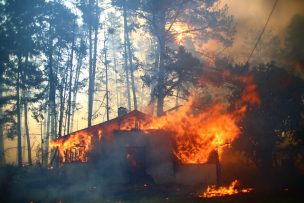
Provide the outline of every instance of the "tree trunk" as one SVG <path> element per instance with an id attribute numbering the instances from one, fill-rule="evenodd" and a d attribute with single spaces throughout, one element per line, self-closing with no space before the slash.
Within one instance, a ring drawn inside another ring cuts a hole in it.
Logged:
<path id="1" fill-rule="evenodd" d="M 73 37 L 71 52 L 70 69 L 69 87 L 68 98 L 68 114 L 67 112 L 68 116 L 67 133 L 68 134 L 70 133 L 70 129 L 71 113 L 71 109 L 72 101 L 71 103 L 72 89 L 72 84 L 73 68 L 74 51 L 75 43 L 75 31 L 76 21 L 74 20 Z"/>
<path id="2" fill-rule="evenodd" d="M 66 86 L 67 80 L 68 75 L 66 71 L 65 73 L 62 74 L 62 78 L 61 85 L 62 83 L 60 90 L 60 106 L 59 119 L 59 123 L 58 136 L 62 136 L 63 134 L 62 135 L 63 129 L 63 122 L 65 107 L 66 90 Z M 65 132 L 64 133 L 65 135 Z"/>
<path id="3" fill-rule="evenodd" d="M 49 84 L 48 107 L 48 115 L 47 128 L 47 132 L 45 140 L 45 144 L 44 161 L 44 166 L 46 167 L 48 166 L 49 146 L 49 141 L 50 137 L 55 139 L 55 116 L 56 110 L 55 108 L 56 90 L 55 80 L 53 68 L 53 40 L 51 31 L 52 27 L 52 25 L 50 25 L 50 31 L 49 29 L 50 35 L 49 41 L 48 60 L 49 60 L 48 67 L 48 80 Z"/>
<path id="4" fill-rule="evenodd" d="M 157 115 L 159 116 L 163 115 L 164 111 L 163 109 L 164 103 L 165 93 L 164 86 L 165 72 L 164 68 L 165 50 L 165 40 L 166 35 L 165 30 L 165 11 L 161 11 L 160 18 L 160 24 L 158 37 L 159 49 L 159 68 L 158 73 L 157 96 Z"/>
<path id="5" fill-rule="evenodd" d="M 127 26 L 127 17 L 126 4 L 126 0 L 124 0 L 123 14 L 124 22 L 124 61 L 126 73 L 126 77 L 127 91 L 128 109 L 131 110 L 131 99 L 130 90 L 129 73 L 128 63 L 127 46 L 127 31 L 128 33 Z"/>
<path id="6" fill-rule="evenodd" d="M 0 124 L 0 166 L 4 166 L 5 164 L 5 159 L 4 142 L 3 125 L 2 121 Z M 2 75 L 0 75 L 0 97 L 4 96 L 3 95 L 3 86 L 1 82 L 2 80 Z M 3 116 L 3 106 L 0 106 L 0 118 L 4 117 Z M 0 69 L 2 68 L 1 66 Z"/>
<path id="7" fill-rule="evenodd" d="M 43 167 L 47 167 L 48 165 L 48 151 L 49 145 L 50 129 L 50 123 L 51 115 L 50 117 L 51 110 L 50 112 L 50 107 L 48 104 L 47 115 L 47 119 L 45 125 L 46 123 L 45 132 L 45 137 L 43 141 L 43 147 L 42 145 L 43 154 L 42 152 L 43 156 L 42 158 L 43 162 L 42 163 Z"/>
<path id="8" fill-rule="evenodd" d="M 24 121 L 25 129 L 27 144 L 27 149 L 28 161 L 29 165 L 32 165 L 31 147 L 30 137 L 28 123 L 28 105 L 26 100 L 25 98 L 24 105 Z"/>
<path id="9" fill-rule="evenodd" d="M 62 136 L 63 117 L 64 105 L 63 100 L 64 100 L 63 96 L 64 82 L 65 82 L 63 78 L 62 77 L 61 85 L 62 83 L 60 90 L 59 95 L 60 93 L 59 97 L 60 95 L 60 99 L 59 103 L 60 101 L 59 117 L 59 122 L 58 135 L 59 137 Z"/>
<path id="10" fill-rule="evenodd" d="M 51 71 L 50 80 L 50 93 L 49 97 L 51 116 L 51 133 L 50 135 L 52 139 L 56 138 L 55 128 L 56 116 L 56 103 L 55 98 L 56 100 L 56 93 L 55 80 L 52 69 L 50 66 L 50 73 Z"/>
<path id="11" fill-rule="evenodd" d="M 105 70 L 106 74 L 105 72 L 106 80 L 106 110 L 107 122 L 109 119 L 109 97 L 108 82 L 108 66 L 107 53 L 106 42 L 106 38 L 104 41 L 104 58 Z"/>
<path id="12" fill-rule="evenodd" d="M 21 56 L 18 56 L 18 65 L 17 76 L 16 91 L 16 95 L 17 103 L 16 101 L 17 117 L 17 154 L 18 166 L 21 167 L 22 167 L 22 151 L 21 134 L 21 113 L 20 106 L 21 108 L 20 95 L 20 81 L 21 63 Z"/>
<path id="13" fill-rule="evenodd" d="M 44 154 L 44 148 L 43 150 L 44 142 L 43 134 L 44 136 L 43 131 L 43 121 L 45 121 L 41 119 L 40 122 L 40 140 L 41 138 L 40 142 L 41 140 L 41 146 L 40 144 L 41 148 L 41 161 L 40 159 L 41 163 L 42 167 L 43 165 L 44 158 L 43 160 Z"/>
<path id="14" fill-rule="evenodd" d="M 112 41 L 111 39 L 112 45 L 112 53 L 114 65 L 115 79 L 115 84 L 116 100 L 116 104 L 117 110 L 120 106 L 119 97 L 119 92 L 120 92 L 118 88 L 118 83 L 117 68 L 117 61 L 115 52 L 114 39 L 112 34 Z"/>
<path id="15" fill-rule="evenodd" d="M 98 22 L 95 22 L 95 26 L 92 28 L 96 29 L 94 31 L 94 46 L 93 61 L 92 66 L 93 64 L 92 71 L 92 89 L 93 93 L 92 102 L 94 101 L 95 83 L 96 68 L 97 58 L 97 52 L 98 42 L 97 44 L 98 40 L 98 31 L 99 25 L 99 21 L 98 19 Z M 96 11 L 96 15 L 97 15 L 98 4 L 98 0 L 96 0 L 96 6 L 95 4 Z M 97 17 L 96 18 L 100 19 L 99 18 L 99 16 L 96 16 Z"/>
<path id="16" fill-rule="evenodd" d="M 68 116 L 67 115 L 68 111 L 66 110 L 65 109 L 66 100 L 68 88 L 67 82 L 68 80 L 68 74 L 67 74 L 69 66 L 67 66 L 67 68 L 65 80 L 64 86 L 63 99 L 63 115 L 65 111 L 65 116 L 63 116 L 63 120 L 62 121 L 64 120 L 64 130 L 63 132 L 65 136 L 67 133 L 67 120 Z"/>
<path id="17" fill-rule="evenodd" d="M 129 36 L 128 26 L 127 28 L 126 37 L 127 41 L 128 53 L 129 62 L 130 66 L 131 85 L 132 85 L 133 101 L 135 111 L 137 108 L 137 102 L 136 91 L 134 77 L 133 63 L 132 58 L 131 46 Z"/>
<path id="18" fill-rule="evenodd" d="M 90 19 L 89 22 L 88 26 L 89 32 L 89 79 L 88 96 L 88 126 L 89 128 L 92 124 L 92 117 L 93 105 L 94 89 L 93 72 L 92 55 L 92 27 L 91 23 L 92 19 Z M 92 0 L 89 0 L 89 10 L 90 14 L 88 15 L 91 15 L 92 9 Z"/>
<path id="19" fill-rule="evenodd" d="M 74 85 L 73 90 L 72 109 L 71 127 L 72 132 L 73 130 L 74 122 L 74 118 L 76 107 L 76 101 L 78 89 L 78 83 L 79 79 L 80 71 L 82 65 L 83 55 L 81 51 L 80 50 L 77 61 L 77 65 L 75 73 Z"/>
<path id="20" fill-rule="evenodd" d="M 28 164 L 31 165 L 32 165 L 31 147 L 30 137 L 28 123 L 28 93 L 26 89 L 23 91 L 24 107 L 24 125 L 26 138 L 27 146 Z M 24 71 L 22 75 L 23 82 L 26 82 L 26 77 Z M 27 54 L 25 64 L 27 67 L 28 63 L 28 59 L 29 55 Z"/>

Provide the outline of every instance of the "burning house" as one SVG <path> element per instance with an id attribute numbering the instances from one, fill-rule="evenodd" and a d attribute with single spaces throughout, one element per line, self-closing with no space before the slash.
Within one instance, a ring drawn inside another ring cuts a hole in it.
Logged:
<path id="1" fill-rule="evenodd" d="M 176 141 L 176 135 L 174 131 L 167 128 L 159 128 L 152 125 L 151 121 L 157 119 L 153 117 L 136 110 L 126 114 L 125 109 L 119 109 L 119 117 L 70 134 L 59 138 L 51 142 L 51 146 L 55 151 L 52 161 L 53 165 L 60 165 L 67 168 L 75 168 L 76 164 L 82 167 L 89 167 L 89 170 L 82 170 L 85 174 L 90 170 L 98 171 L 103 177 L 107 178 L 114 183 L 139 182 L 143 181 L 158 184 L 177 184 L 190 186 L 216 184 L 219 178 L 219 158 L 217 152 L 213 150 L 209 155 L 205 163 L 184 162 L 179 157 L 179 147 Z"/>

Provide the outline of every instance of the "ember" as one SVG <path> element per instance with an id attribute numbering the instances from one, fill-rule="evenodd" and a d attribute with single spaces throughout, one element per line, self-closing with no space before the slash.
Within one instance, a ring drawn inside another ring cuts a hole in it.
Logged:
<path id="1" fill-rule="evenodd" d="M 248 193 L 252 191 L 254 189 L 252 188 L 240 189 L 236 188 L 239 186 L 239 182 L 238 180 L 234 180 L 228 187 L 221 187 L 217 188 L 215 185 L 209 186 L 208 186 L 206 191 L 203 192 L 198 196 L 201 197 L 207 198 L 224 196 L 232 195 L 240 193 Z"/>

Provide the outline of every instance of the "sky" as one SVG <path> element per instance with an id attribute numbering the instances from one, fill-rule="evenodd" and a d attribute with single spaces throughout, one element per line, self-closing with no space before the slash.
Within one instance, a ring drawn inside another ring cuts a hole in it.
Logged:
<path id="1" fill-rule="evenodd" d="M 222 4 L 227 4 L 229 8 L 229 14 L 233 15 L 236 25 L 237 32 L 235 36 L 235 40 L 233 46 L 226 51 L 236 56 L 243 55 L 239 57 L 245 57 L 250 54 L 251 49 L 254 45 L 254 41 L 245 47 L 244 48 L 245 40 L 249 35 L 256 35 L 256 39 L 263 28 L 263 27 L 271 10 L 275 0 L 222 0 Z M 283 39 L 285 35 L 285 30 L 293 16 L 297 14 L 304 14 L 304 0 L 278 0 L 278 2 L 274 12 L 269 22 L 266 33 L 270 30 L 275 34 L 278 34 Z M 32 138 L 33 149 L 40 145 L 40 125 L 32 119 L 29 120 L 31 138 Z M 16 146 L 16 140 L 5 140 L 6 152 L 6 159 L 8 163 L 16 163 L 16 148 L 11 148 Z M 81 129 L 82 127 L 86 127 L 86 122 L 78 115 L 75 120 L 80 123 L 74 124 L 74 126 L 78 126 L 77 129 Z M 36 160 L 35 153 L 33 151 L 33 159 Z M 255 33 L 251 33 L 253 29 Z M 84 109 L 87 107 L 84 104 Z"/>

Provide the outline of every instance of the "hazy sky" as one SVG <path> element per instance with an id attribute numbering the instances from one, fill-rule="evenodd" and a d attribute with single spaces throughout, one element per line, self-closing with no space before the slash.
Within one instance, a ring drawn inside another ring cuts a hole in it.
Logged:
<path id="1" fill-rule="evenodd" d="M 236 24 L 237 32 L 235 37 L 234 44 L 230 51 L 235 55 L 241 54 L 241 49 L 243 53 L 248 50 L 248 56 L 250 52 L 249 47 L 254 45 L 254 42 L 246 48 L 244 46 L 244 41 L 248 35 L 256 35 L 256 39 L 263 28 L 263 27 L 267 19 L 275 1 L 276 0 L 223 0 L 222 2 L 228 5 L 230 14 L 234 16 L 234 19 Z M 269 22 L 266 30 L 265 35 L 271 30 L 274 34 L 278 34 L 282 40 L 284 38 L 285 30 L 293 16 L 297 14 L 301 14 L 304 15 L 304 0 L 278 0 L 276 7 L 272 16 Z"/>
<path id="2" fill-rule="evenodd" d="M 253 26 L 262 27 L 266 20 L 270 12 L 275 0 L 223 0 L 223 3 L 226 3 L 229 7 L 230 13 L 235 16 L 235 20 L 238 26 L 239 31 L 249 28 Z M 304 14 L 304 0 L 278 0 L 278 2 L 272 17 L 270 21 L 268 26 L 275 28 L 279 31 L 283 31 L 290 21 L 291 18 L 296 14 Z"/>

